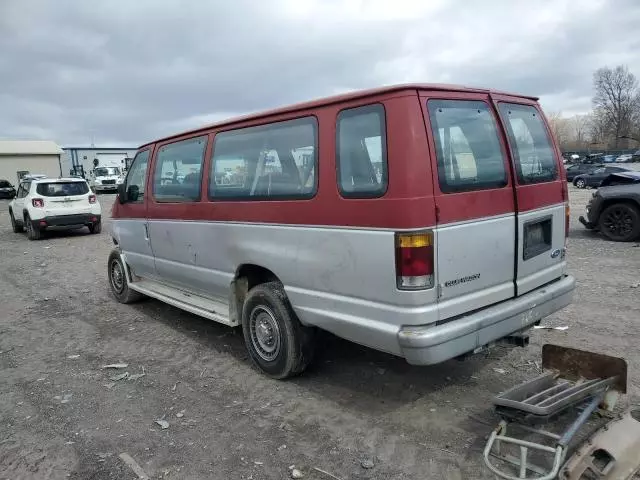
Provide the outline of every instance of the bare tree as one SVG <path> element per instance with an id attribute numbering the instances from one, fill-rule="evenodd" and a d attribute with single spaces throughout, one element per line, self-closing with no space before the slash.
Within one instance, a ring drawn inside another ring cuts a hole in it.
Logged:
<path id="1" fill-rule="evenodd" d="M 573 141 L 576 145 L 576 148 L 583 148 L 587 142 L 588 130 L 590 120 L 589 115 L 576 115 L 570 119 L 571 132 Z"/>
<path id="2" fill-rule="evenodd" d="M 608 127 L 606 118 L 592 113 L 589 117 L 589 121 L 587 127 L 590 139 L 590 144 L 598 144 L 603 145 L 607 142 L 608 132 Z"/>
<path id="3" fill-rule="evenodd" d="M 595 94 L 592 101 L 593 102 L 595 121 L 592 125 L 592 135 L 599 137 L 597 141 L 608 139 L 617 149 L 620 142 L 620 137 L 630 134 L 640 115 L 640 92 L 637 79 L 625 66 L 621 65 L 611 69 L 607 67 L 598 69 L 594 74 L 594 86 Z"/>
<path id="4" fill-rule="evenodd" d="M 566 118 L 563 117 L 561 112 L 551 112 L 547 114 L 547 119 L 551 130 L 558 143 L 560 144 L 561 148 L 569 141 L 569 132 L 570 134 L 569 124 Z"/>

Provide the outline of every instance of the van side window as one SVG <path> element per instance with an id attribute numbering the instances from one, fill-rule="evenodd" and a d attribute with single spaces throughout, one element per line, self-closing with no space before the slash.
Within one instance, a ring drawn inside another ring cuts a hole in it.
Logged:
<path id="1" fill-rule="evenodd" d="M 155 200 L 159 202 L 185 202 L 196 201 L 200 199 L 202 168 L 207 140 L 206 135 L 161 146 L 156 155 L 156 161 L 154 169 L 153 195 Z"/>
<path id="2" fill-rule="evenodd" d="M 210 176 L 209 193 L 210 198 L 219 198 L 245 200 L 302 199 L 314 197 L 317 189 L 317 121 L 314 116 L 218 133 L 214 140 L 212 171 Z"/>
<path id="3" fill-rule="evenodd" d="M 386 138 L 385 125 L 385 111 L 383 105 L 375 104 L 341 111 L 338 116 L 337 123 L 336 154 L 336 165 L 340 192 L 343 197 L 375 197 L 382 196 L 386 192 L 388 183 Z"/>
<path id="4" fill-rule="evenodd" d="M 142 202 L 144 198 L 146 177 L 149 155 L 149 149 L 137 153 L 134 159 L 126 178 L 126 190 L 129 203 L 138 202 Z"/>
<path id="5" fill-rule="evenodd" d="M 439 183 L 441 191 L 447 193 L 499 188 L 507 186 L 507 178 L 504 156 L 500 145 L 496 123 L 488 105 L 481 101 L 445 100 L 429 100 L 427 104 L 436 150 Z"/>
<path id="6" fill-rule="evenodd" d="M 528 105 L 511 104 L 500 102 L 499 109 L 506 127 L 519 181 L 522 184 L 529 184 L 553 181 L 558 178 L 558 172 L 555 153 L 552 143 L 545 127 L 544 121 L 540 113 L 535 107 Z"/>

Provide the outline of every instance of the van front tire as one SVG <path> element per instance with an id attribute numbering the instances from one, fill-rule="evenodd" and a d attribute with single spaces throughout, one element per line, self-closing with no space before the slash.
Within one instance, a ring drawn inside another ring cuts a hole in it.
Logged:
<path id="1" fill-rule="evenodd" d="M 255 286 L 250 290 L 244 302 L 242 312 L 242 324 L 245 343 L 252 362 L 263 372 L 274 379 L 285 379 L 302 373 L 312 360 L 314 347 L 314 330 L 303 326 L 299 321 L 288 300 L 282 284 L 278 282 L 269 282 Z"/>
<path id="2" fill-rule="evenodd" d="M 112 251 L 108 260 L 108 278 L 110 287 L 113 295 L 120 303 L 126 304 L 135 302 L 142 299 L 143 295 L 129 288 L 127 275 L 125 266 L 118 251 Z"/>

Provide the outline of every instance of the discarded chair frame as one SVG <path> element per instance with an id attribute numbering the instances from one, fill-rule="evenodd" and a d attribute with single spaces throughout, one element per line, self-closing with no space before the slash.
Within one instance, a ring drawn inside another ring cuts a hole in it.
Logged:
<path id="1" fill-rule="evenodd" d="M 490 435 L 483 453 L 486 466 L 497 476 L 509 480 L 551 480 L 556 478 L 565 461 L 569 444 L 591 415 L 603 405 L 610 410 L 618 397 L 618 391 L 626 392 L 627 366 L 623 359 L 552 345 L 543 345 L 543 369 L 550 369 L 540 376 L 508 390 L 494 398 L 495 410 L 503 418 Z M 582 411 L 562 434 L 557 434 L 531 425 L 552 421 L 561 414 L 582 407 Z M 516 424 L 518 430 L 542 436 L 553 446 L 526 440 L 508 435 L 508 424 Z M 551 467 L 542 467 L 529 460 L 531 451 L 541 453 L 552 460 Z M 490 460 L 493 456 L 518 468 L 518 475 L 500 469 Z M 520 457 L 503 453 L 502 445 L 514 445 L 519 447 Z M 534 476 L 528 476 L 528 472 L 533 472 Z"/>

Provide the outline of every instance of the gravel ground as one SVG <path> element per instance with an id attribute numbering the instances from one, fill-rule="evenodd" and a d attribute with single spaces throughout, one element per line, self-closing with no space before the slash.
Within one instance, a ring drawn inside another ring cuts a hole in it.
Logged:
<path id="1" fill-rule="evenodd" d="M 0 479 L 135 479 L 135 473 L 118 455 L 127 452 L 151 478 L 182 479 L 290 479 L 290 465 L 302 470 L 305 479 L 459 479 L 492 478 L 482 466 L 481 453 L 487 435 L 496 421 L 489 407 L 492 396 L 520 381 L 535 376 L 542 343 L 551 342 L 624 356 L 630 365 L 630 401 L 638 401 L 640 391 L 639 294 L 640 248 L 633 244 L 614 244 L 584 230 L 577 220 L 591 192 L 572 190 L 572 218 L 569 251 L 570 269 L 579 282 L 574 303 L 544 323 L 570 326 L 566 332 L 534 332 L 528 349 L 495 348 L 490 354 L 427 368 L 411 367 L 402 360 L 324 334 L 319 358 L 305 376 L 285 382 L 271 381 L 250 367 L 240 333 L 152 300 L 129 306 L 118 304 L 110 295 L 106 279 L 106 259 L 111 247 L 108 220 L 100 236 L 78 232 L 53 234 L 36 243 L 11 232 L 6 202 L 0 203 L 0 290 L 3 294 L 0 316 Z M 114 374 L 145 374 L 133 380 L 114 380 Z M 129 365 L 121 370 L 102 369 L 104 365 L 121 362 Z M 114 197 L 100 196 L 106 214 Z M 169 422 L 165 430 L 155 423 L 159 418 Z"/>

